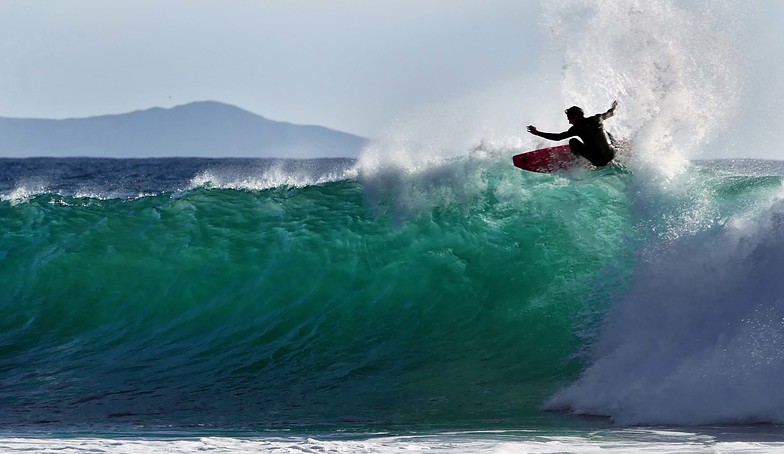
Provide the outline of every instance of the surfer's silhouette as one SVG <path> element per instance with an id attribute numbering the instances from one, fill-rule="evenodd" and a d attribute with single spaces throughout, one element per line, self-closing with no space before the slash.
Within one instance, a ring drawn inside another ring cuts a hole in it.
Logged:
<path id="1" fill-rule="evenodd" d="M 559 133 L 549 133 L 538 131 L 535 126 L 530 125 L 526 128 L 530 133 L 543 138 L 556 141 L 572 137 L 569 143 L 572 152 L 587 159 L 595 166 L 602 167 L 608 164 L 614 159 L 616 152 L 616 142 L 609 133 L 604 132 L 603 121 L 612 116 L 618 104 L 616 99 L 610 109 L 604 113 L 594 115 L 586 118 L 581 107 L 573 106 L 565 110 L 569 122 L 573 126 L 566 131 Z"/>

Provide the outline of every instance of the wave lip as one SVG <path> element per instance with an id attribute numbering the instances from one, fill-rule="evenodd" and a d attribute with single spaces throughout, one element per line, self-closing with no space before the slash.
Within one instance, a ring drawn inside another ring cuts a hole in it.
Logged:
<path id="1" fill-rule="evenodd" d="M 354 166 L 348 160 L 298 161 L 277 160 L 263 167 L 252 166 L 248 167 L 220 167 L 204 169 L 195 175 L 190 181 L 189 188 L 204 187 L 212 187 L 224 189 L 265 190 L 281 187 L 288 187 L 301 188 L 346 180 L 356 178 L 357 172 Z"/>
<path id="2" fill-rule="evenodd" d="M 0 200 L 9 202 L 13 205 L 24 202 L 35 196 L 47 193 L 47 189 L 43 186 L 31 187 L 25 185 L 21 185 L 16 187 L 12 190 L 4 194 L 0 194 Z"/>

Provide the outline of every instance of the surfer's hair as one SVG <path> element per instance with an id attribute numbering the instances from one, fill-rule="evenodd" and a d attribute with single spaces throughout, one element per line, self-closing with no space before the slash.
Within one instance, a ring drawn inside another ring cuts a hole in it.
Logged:
<path id="1" fill-rule="evenodd" d="M 565 113 L 569 116 L 576 116 L 583 117 L 584 113 L 582 109 L 581 108 L 576 106 L 573 106 L 565 110 Z"/>

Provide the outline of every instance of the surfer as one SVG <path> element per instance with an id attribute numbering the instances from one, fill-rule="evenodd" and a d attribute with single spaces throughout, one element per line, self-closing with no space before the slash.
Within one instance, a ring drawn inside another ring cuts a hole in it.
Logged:
<path id="1" fill-rule="evenodd" d="M 602 167 L 608 164 L 614 159 L 616 152 L 616 145 L 612 136 L 604 131 L 603 122 L 607 118 L 612 117 L 618 104 L 616 99 L 610 109 L 604 113 L 594 115 L 586 118 L 581 107 L 573 106 L 565 110 L 568 120 L 572 127 L 561 133 L 549 133 L 538 131 L 535 126 L 530 125 L 526 128 L 530 133 L 543 138 L 556 141 L 572 137 L 569 143 L 571 152 L 585 158 L 595 166 Z"/>

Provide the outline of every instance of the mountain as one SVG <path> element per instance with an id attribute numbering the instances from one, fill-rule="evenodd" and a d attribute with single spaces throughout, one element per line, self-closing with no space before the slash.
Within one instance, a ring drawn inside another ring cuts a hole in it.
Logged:
<path id="1" fill-rule="evenodd" d="M 355 157 L 367 142 L 365 138 L 319 126 L 309 126 L 273 121 L 231 105 L 210 101 L 192 103 L 167 109 L 155 108 L 122 114 L 63 120 L 0 118 L 0 157 L 21 157 L 44 156 L 55 157 L 76 156 L 129 158 L 144 157 L 255 157 L 300 158 Z"/>

